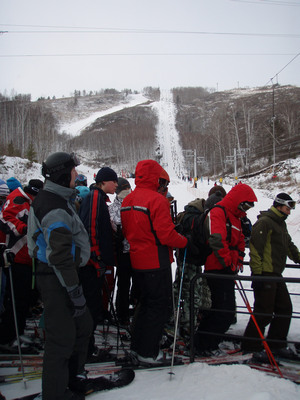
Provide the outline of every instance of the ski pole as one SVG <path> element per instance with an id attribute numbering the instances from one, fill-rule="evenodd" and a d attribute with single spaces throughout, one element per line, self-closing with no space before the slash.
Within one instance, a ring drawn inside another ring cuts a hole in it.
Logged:
<path id="1" fill-rule="evenodd" d="M 169 371 L 170 376 L 170 380 L 172 379 L 172 375 L 174 375 L 173 369 L 174 363 L 175 351 L 177 335 L 178 323 L 179 319 L 180 307 L 181 297 L 183 282 L 184 273 L 186 258 L 187 248 L 185 248 L 183 261 L 182 268 L 181 276 L 179 293 L 178 298 L 177 311 L 175 327 L 174 336 L 173 347 L 171 364 L 170 373 Z"/>
<path id="2" fill-rule="evenodd" d="M 13 280 L 12 275 L 12 266 L 14 255 L 11 251 L 10 249 L 6 249 L 4 252 L 7 261 L 9 272 L 10 283 L 11 291 L 12 305 L 14 318 L 16 335 L 18 349 L 21 368 L 22 375 L 25 389 L 27 387 L 26 384 L 25 374 L 21 349 L 20 338 L 18 328 L 15 299 L 14 292 Z"/>
<path id="3" fill-rule="evenodd" d="M 259 335 L 261 339 L 270 363 L 272 365 L 277 369 L 280 376 L 283 377 L 283 375 L 281 371 L 267 342 L 260 328 L 254 315 L 249 302 L 245 291 L 243 286 L 241 282 L 235 281 L 235 283 L 242 298 L 254 323 Z"/>

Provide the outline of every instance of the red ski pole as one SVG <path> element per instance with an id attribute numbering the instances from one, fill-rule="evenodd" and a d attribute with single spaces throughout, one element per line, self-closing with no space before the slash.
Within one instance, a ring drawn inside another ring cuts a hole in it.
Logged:
<path id="1" fill-rule="evenodd" d="M 283 377 L 283 375 L 274 357 L 273 353 L 272 353 L 268 344 L 260 328 L 254 315 L 244 289 L 242 283 L 239 281 L 235 281 L 235 283 L 242 298 L 254 323 L 259 335 L 261 339 L 270 363 L 272 365 L 276 368 L 280 376 Z"/>

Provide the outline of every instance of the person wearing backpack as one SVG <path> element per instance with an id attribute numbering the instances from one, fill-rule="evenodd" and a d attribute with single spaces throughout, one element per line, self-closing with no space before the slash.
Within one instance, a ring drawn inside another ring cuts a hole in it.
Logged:
<path id="1" fill-rule="evenodd" d="M 214 207 L 210 211 L 205 220 L 205 227 L 211 252 L 208 256 L 205 263 L 205 272 L 216 275 L 213 277 L 206 278 L 211 292 L 212 306 L 212 310 L 207 312 L 202 320 L 201 320 L 195 335 L 195 345 L 197 354 L 207 356 L 214 355 L 218 355 L 223 352 L 219 349 L 219 343 L 223 340 L 222 336 L 217 334 L 224 334 L 228 329 L 233 321 L 235 310 L 234 280 L 218 277 L 218 275 L 236 275 L 241 268 L 242 270 L 245 246 L 244 236 L 242 232 L 241 219 L 246 215 L 246 211 L 252 207 L 257 200 L 256 196 L 251 187 L 245 184 L 240 183 L 231 189 L 227 195 Z"/>
<path id="2" fill-rule="evenodd" d="M 184 338 L 188 340 L 190 335 L 190 283 L 194 276 L 203 271 L 201 267 L 205 261 L 205 256 L 199 244 L 203 242 L 203 244 L 205 239 L 200 237 L 203 233 L 201 226 L 203 223 L 207 212 L 226 195 L 225 189 L 220 186 L 215 186 L 209 191 L 207 200 L 197 198 L 186 205 L 183 212 L 178 214 L 178 220 L 181 232 L 185 235 L 190 235 L 195 245 L 195 254 L 191 253 L 186 255 L 185 270 L 182 286 L 181 297 L 180 331 L 180 335 Z M 211 306 L 211 298 L 210 291 L 205 278 L 198 278 L 195 284 L 194 299 L 194 305 L 195 315 L 194 326 L 196 326 L 197 318 L 201 318 L 202 312 L 199 315 L 198 311 L 202 309 L 209 309 Z M 179 290 L 183 264 L 184 252 L 180 249 L 177 255 L 177 266 L 175 278 L 173 285 L 175 305 L 178 303 Z"/>

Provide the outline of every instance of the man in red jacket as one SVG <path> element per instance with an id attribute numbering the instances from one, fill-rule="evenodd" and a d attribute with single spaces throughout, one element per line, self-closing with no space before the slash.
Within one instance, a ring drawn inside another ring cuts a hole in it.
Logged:
<path id="1" fill-rule="evenodd" d="M 223 339 L 222 335 L 228 330 L 233 321 L 235 310 L 234 280 L 218 277 L 219 274 L 237 274 L 242 269 L 245 247 L 245 243 L 241 225 L 241 218 L 246 217 L 246 211 L 252 207 L 257 200 L 255 193 L 248 185 L 240 183 L 232 188 L 228 193 L 215 207 L 211 209 L 205 221 L 205 227 L 207 231 L 208 243 L 212 251 L 207 258 L 205 265 L 205 272 L 215 274 L 215 278 L 207 278 L 207 282 L 211 291 L 212 311 L 206 312 L 198 327 L 195 337 L 195 344 L 197 353 L 205 356 L 214 355 L 219 355 L 220 351 L 218 345 Z"/>
<path id="2" fill-rule="evenodd" d="M 172 285 L 171 264 L 173 260 L 173 248 L 182 248 L 187 246 L 187 239 L 176 232 L 170 213 L 169 201 L 161 194 L 163 186 L 167 187 L 169 182 L 161 177 L 164 170 L 155 160 L 143 160 L 136 165 L 135 180 L 136 188 L 123 201 L 121 209 L 121 216 L 123 232 L 130 245 L 130 257 L 133 268 L 136 272 L 136 282 L 141 295 L 134 320 L 131 345 L 132 355 L 140 364 L 158 364 L 167 362 L 158 348 L 162 335 L 164 324 L 168 321 L 172 303 Z"/>
<path id="3" fill-rule="evenodd" d="M 0 214 L 1 225 L 6 234 L 6 246 L 14 256 L 14 261 L 12 267 L 12 271 L 18 328 L 19 334 L 22 335 L 26 324 L 26 319 L 31 303 L 33 293 L 32 288 L 32 260 L 28 254 L 27 239 L 27 222 L 30 206 L 34 198 L 43 186 L 43 182 L 38 179 L 32 179 L 27 186 L 23 188 L 19 187 L 11 192 L 8 196 Z M 12 309 L 12 298 L 9 290 L 4 301 L 6 310 L 2 316 L 0 328 L 0 343 L 14 346 L 13 342 L 16 337 L 16 333 Z M 7 283 L 7 288 L 11 287 Z"/>

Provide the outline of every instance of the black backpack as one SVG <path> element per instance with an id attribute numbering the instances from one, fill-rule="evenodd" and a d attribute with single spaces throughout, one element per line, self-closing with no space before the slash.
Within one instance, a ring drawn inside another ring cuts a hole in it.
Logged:
<path id="1" fill-rule="evenodd" d="M 226 218 L 227 236 L 227 240 L 230 241 L 231 237 L 231 224 L 227 216 L 225 208 L 219 205 L 214 205 L 209 209 L 207 209 L 203 212 L 197 208 L 189 204 L 184 207 L 184 211 L 178 214 L 177 219 L 178 223 L 176 230 L 185 236 L 189 237 L 193 244 L 193 246 L 189 246 L 189 251 L 187 252 L 185 262 L 200 266 L 205 264 L 207 257 L 213 252 L 207 242 L 208 239 L 206 230 L 204 226 L 205 219 L 212 208 L 217 207 L 223 209 Z M 179 258 L 183 263 L 185 249 L 179 249 Z"/>

